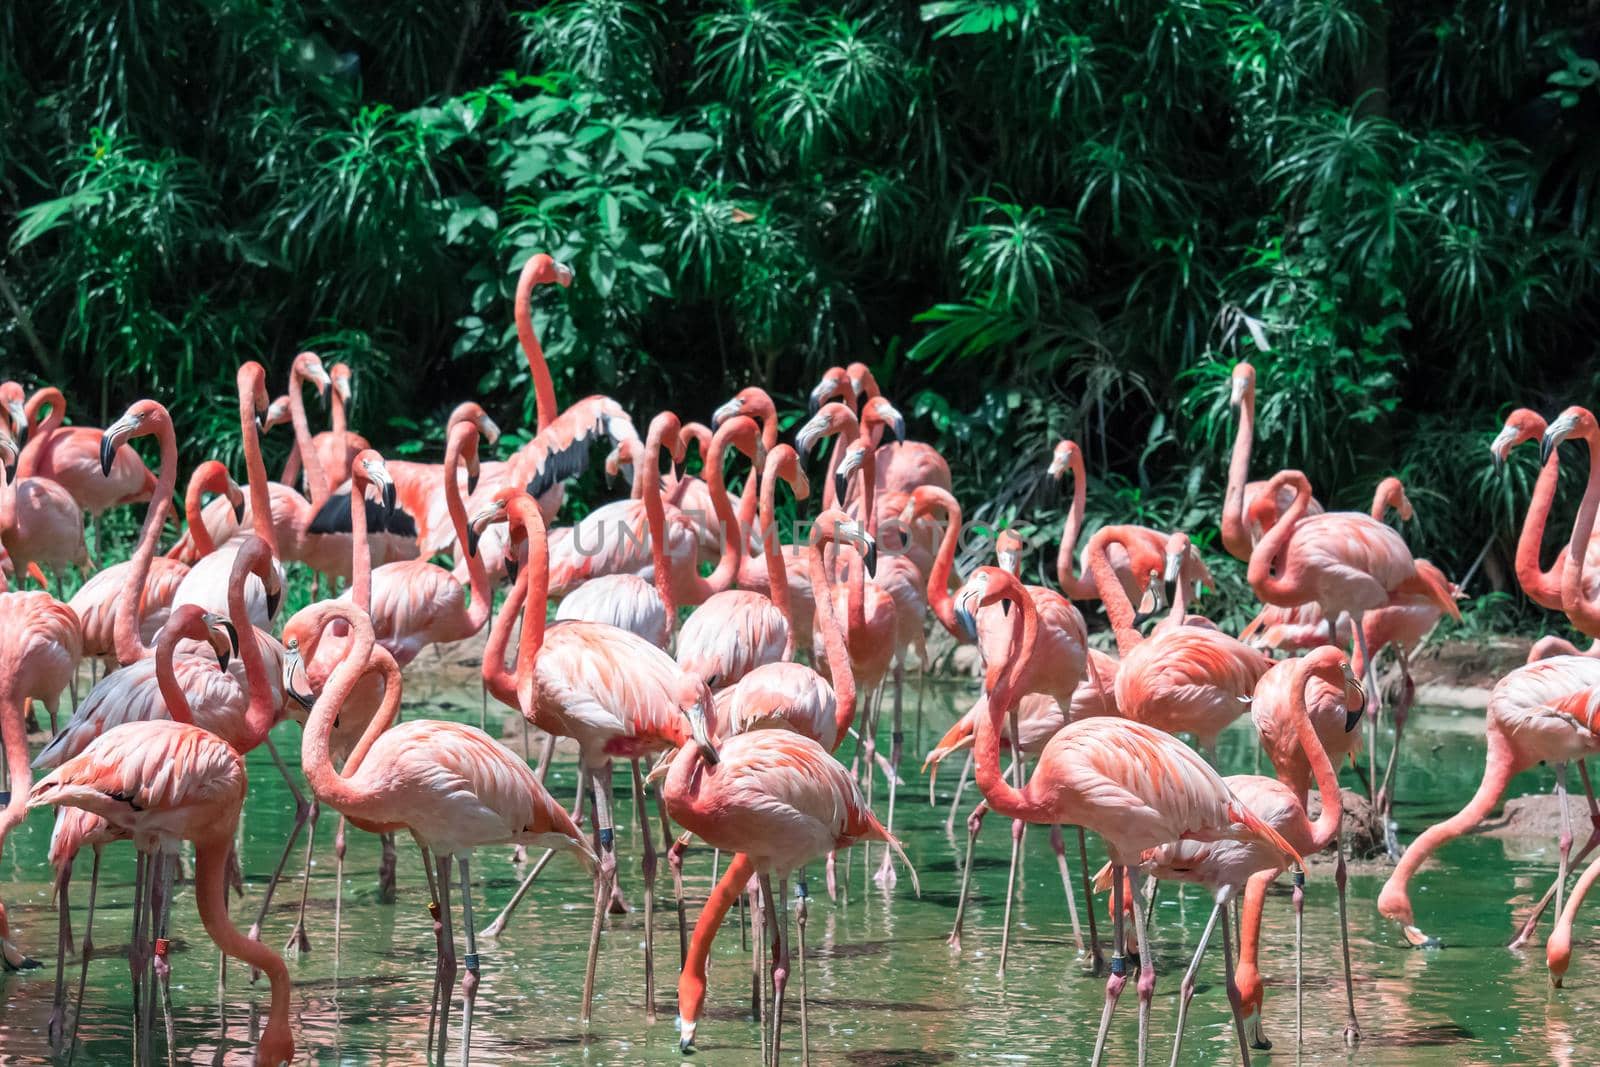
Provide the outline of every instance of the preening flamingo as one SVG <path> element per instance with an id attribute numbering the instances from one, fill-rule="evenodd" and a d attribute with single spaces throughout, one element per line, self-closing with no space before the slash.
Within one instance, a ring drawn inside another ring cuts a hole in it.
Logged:
<path id="1" fill-rule="evenodd" d="M 1237 799 L 1209 765 L 1170 734 L 1137 721 L 1099 716 L 1067 725 L 1049 740 L 1028 782 L 1019 789 L 1004 778 L 1000 766 L 1000 726 L 1021 694 L 1036 688 L 1031 682 L 1039 620 L 1031 599 L 1014 576 L 999 568 L 980 567 L 957 594 L 956 609 L 970 632 L 977 629 L 976 613 L 984 606 L 1010 600 L 1013 636 L 1008 656 L 988 662 L 985 677 L 990 716 L 979 724 L 974 750 L 977 784 L 992 808 L 1004 816 L 1033 823 L 1080 825 L 1102 836 L 1113 864 L 1115 947 L 1094 1060 L 1100 1061 L 1113 1007 L 1126 980 L 1123 931 L 1122 868 L 1138 865 L 1147 850 L 1182 840 L 1262 840 L 1295 862 L 1300 858 L 1282 837 Z M 1155 982 L 1154 967 L 1140 966 L 1141 1047 L 1145 1046 L 1149 1005 Z M 1147 944 L 1142 909 L 1133 908 L 1139 945 Z M 1104 572 L 1102 593 L 1112 579 L 1102 554 L 1096 553 Z"/>
<path id="2" fill-rule="evenodd" d="M 1255 545 L 1264 529 L 1272 524 L 1292 504 L 1292 498 L 1283 485 L 1275 486 L 1265 498 L 1269 482 L 1248 482 L 1256 407 L 1256 375 L 1253 365 L 1242 361 L 1233 368 L 1230 378 L 1230 405 L 1240 416 L 1230 461 L 1221 522 L 1221 540 L 1226 551 L 1240 561 L 1249 563 Z M 1308 492 L 1304 513 L 1308 515 L 1321 514 L 1324 509 Z M 1251 517 L 1258 501 L 1262 501 L 1258 523 Z"/>
<path id="3" fill-rule="evenodd" d="M 770 1064 L 779 1062 L 785 992 L 790 964 L 788 922 L 788 875 L 807 863 L 862 840 L 884 841 L 905 863 L 920 896 L 916 874 L 899 843 L 873 815 L 851 774 L 818 742 L 793 730 L 767 729 L 747 732 L 713 744 L 702 703 L 685 707 L 693 738 L 650 776 L 665 778 L 661 799 L 674 820 L 712 846 L 743 854 L 760 880 L 767 922 L 774 932 Z M 695 1027 L 687 1023 L 680 1037 L 680 1049 L 691 1049 Z"/>
<path id="4" fill-rule="evenodd" d="M 180 840 L 194 842 L 196 907 L 207 932 L 222 951 L 266 972 L 271 986 L 271 1009 L 254 1056 L 257 1064 L 283 1065 L 293 1060 L 295 1045 L 289 1022 L 290 979 L 282 957 L 239 932 L 229 920 L 226 898 L 227 867 L 247 788 L 243 757 L 226 740 L 189 722 L 189 701 L 171 666 L 176 635 L 163 639 L 156 659 L 167 711 L 173 718 L 130 722 L 104 733 L 34 786 L 27 806 L 62 805 L 85 809 L 132 835 L 141 856 L 155 871 L 149 931 L 158 939 L 158 974 L 165 976 L 164 942 L 172 882 L 169 860 L 176 857 Z M 250 748 L 264 739 L 275 717 L 264 668 L 246 640 L 245 655 L 253 695 L 242 739 Z M 201 630 L 209 629 L 199 608 L 190 606 L 175 613 L 173 622 L 198 621 Z M 135 1014 L 140 1012 L 139 990 L 143 959 L 135 960 Z M 135 933 L 135 953 L 143 957 L 144 930 Z M 144 1025 L 142 1049 L 147 1060 L 149 1025 Z M 136 927 L 142 924 L 143 908 L 136 902 Z"/>
<path id="5" fill-rule="evenodd" d="M 72 683 L 81 655 L 80 624 L 74 612 L 45 592 L 6 592 L 0 575 L 0 742 L 4 749 L 9 793 L 6 806 L 0 810 L 0 852 L 8 835 L 24 819 L 31 780 L 25 706 L 30 699 L 44 704 L 54 722 L 61 693 Z M 0 971 L 36 966 L 13 944 L 4 905 L 0 900 Z"/>
<path id="6" fill-rule="evenodd" d="M 395 726 L 402 688 L 399 666 L 385 650 L 375 646 L 372 625 L 359 606 L 335 602 L 317 605 L 305 622 L 308 630 L 319 637 L 327 623 L 340 619 L 349 630 L 348 651 L 317 699 L 302 736 L 302 765 L 314 793 L 360 828 L 373 832 L 410 831 L 422 854 L 439 928 L 437 989 L 447 1016 L 455 985 L 456 962 L 449 890 L 452 857 L 458 863 L 466 941 L 462 1062 L 469 1063 L 472 1019 L 479 967 L 471 898 L 470 853 L 479 846 L 516 843 L 576 852 L 592 871 L 597 859 L 574 819 L 550 796 L 524 761 L 479 729 L 454 722 L 414 720 Z M 385 687 L 382 703 L 341 773 L 333 767 L 329 738 L 343 702 L 368 672 L 380 673 Z M 442 1053 L 447 1027 L 442 1023 L 439 1038 Z"/>

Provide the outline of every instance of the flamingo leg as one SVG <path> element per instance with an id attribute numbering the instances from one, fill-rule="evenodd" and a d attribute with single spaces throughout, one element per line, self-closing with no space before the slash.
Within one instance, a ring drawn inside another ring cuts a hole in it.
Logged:
<path id="1" fill-rule="evenodd" d="M 1401 691 L 1394 704 L 1393 715 L 1395 734 L 1382 782 L 1379 788 L 1377 805 L 1381 816 L 1386 848 L 1391 860 L 1397 862 L 1401 855 L 1392 818 L 1394 789 L 1396 785 L 1394 778 L 1398 763 L 1401 739 L 1415 695 L 1415 685 L 1409 670 L 1409 657 L 1401 648 L 1397 657 L 1402 675 Z"/>
<path id="2" fill-rule="evenodd" d="M 1139 951 L 1137 989 L 1139 1009 L 1139 1038 L 1138 1061 L 1141 1067 L 1145 1064 L 1147 1057 L 1150 1009 L 1156 983 L 1156 972 L 1153 953 L 1148 936 L 1144 910 L 1134 901 L 1132 910 Z"/>
<path id="3" fill-rule="evenodd" d="M 440 958 L 440 1000 L 441 1008 L 439 1018 L 438 1062 L 442 1067 L 448 1045 L 448 1021 L 453 1005 L 457 968 L 452 916 L 449 897 L 450 889 L 450 855 L 436 857 L 437 870 L 436 881 L 439 891 L 439 908 L 442 927 L 442 954 Z"/>
<path id="4" fill-rule="evenodd" d="M 380 858 L 378 870 L 378 902 L 389 906 L 395 903 L 397 896 L 397 853 L 394 834 L 389 832 L 380 833 Z"/>
<path id="5" fill-rule="evenodd" d="M 1224 964 L 1226 988 L 1233 1014 L 1236 1036 L 1240 1050 L 1243 1067 L 1249 1067 L 1250 1063 L 1249 1049 L 1246 1039 L 1242 1007 L 1242 999 L 1236 982 L 1233 958 L 1233 945 L 1227 908 L 1222 911 Z"/>
<path id="6" fill-rule="evenodd" d="M 1008 955 L 1012 913 L 1019 867 L 1019 858 L 1027 825 L 1020 820 L 1013 819 L 1011 829 L 1012 843 L 1004 912 L 1002 943 L 999 959 L 998 976 L 1004 978 Z"/>
<path id="7" fill-rule="evenodd" d="M 1104 967 L 1104 960 L 1098 936 L 1093 893 L 1089 878 L 1089 868 L 1085 832 L 1081 826 L 1076 828 L 1080 861 L 1080 876 L 1086 904 L 1086 911 L 1089 929 L 1089 940 L 1092 959 L 1092 974 L 1097 977 Z"/>
<path id="8" fill-rule="evenodd" d="M 790 966 L 788 924 L 787 879 L 780 878 L 777 893 L 773 894 L 769 876 L 763 874 L 762 878 L 764 883 L 763 892 L 767 899 L 768 914 L 774 925 L 775 952 L 772 971 L 773 991 L 772 1035 L 771 1049 L 772 1064 L 776 1067 L 780 1059 L 784 1001 Z"/>
<path id="9" fill-rule="evenodd" d="M 750 900 L 748 910 L 751 925 L 752 955 L 752 1014 L 760 1036 L 762 1063 L 768 1065 L 768 1031 L 762 1020 L 768 1018 L 765 1003 L 765 978 L 766 974 L 764 905 L 758 879 L 747 889 Z"/>
<path id="10" fill-rule="evenodd" d="M 526 876 L 504 908 L 490 925 L 478 935 L 487 939 L 495 939 L 502 935 L 512 916 L 531 887 L 555 854 L 553 849 L 547 849 Z M 581 823 L 585 795 L 591 782 L 586 769 L 580 768 L 577 798 L 573 813 L 574 820 Z"/>
<path id="11" fill-rule="evenodd" d="M 987 802 L 980 802 L 969 816 L 967 822 L 968 835 L 965 862 L 963 866 L 961 889 L 958 898 L 957 912 L 951 933 L 947 938 L 947 945 L 959 953 L 961 949 L 961 938 L 965 911 L 973 864 L 973 857 L 975 840 L 988 809 Z"/>
<path id="12" fill-rule="evenodd" d="M 1203 957 L 1219 918 L 1226 908 L 1226 898 L 1220 894 L 1211 912 L 1191 962 L 1182 979 L 1174 1044 L 1170 1063 L 1173 1067 L 1177 1065 L 1185 1032 L 1188 1010 L 1194 994 L 1195 979 Z"/>
<path id="13" fill-rule="evenodd" d="M 809 1067 L 809 1026 L 807 1002 L 808 990 L 806 959 L 806 929 L 808 913 L 808 894 L 806 874 L 802 867 L 797 880 L 796 920 L 799 942 L 800 1004 L 802 1067 Z"/>
<path id="14" fill-rule="evenodd" d="M 247 935 L 250 940 L 260 940 L 260 930 L 270 909 L 275 891 L 297 842 L 299 835 L 311 817 L 312 807 L 306 800 L 293 780 L 291 773 L 269 737 L 265 745 L 295 800 L 296 810 L 295 820 L 267 886 L 257 915 Z M 259 971 L 252 967 L 251 976 L 252 983 L 259 977 Z"/>
<path id="15" fill-rule="evenodd" d="M 1591 822 L 1591 833 L 1585 844 L 1572 859 L 1571 864 L 1580 864 L 1600 843 L 1600 805 L 1597 801 L 1587 769 L 1585 761 L 1579 760 L 1578 767 L 1580 777 L 1585 789 Z M 1550 885 L 1508 946 L 1514 950 L 1523 947 L 1530 938 L 1540 919 L 1554 897 L 1561 882 L 1557 880 Z"/>
<path id="16" fill-rule="evenodd" d="M 1065 845 L 1061 828 L 1059 824 L 1051 826 L 1050 842 L 1057 861 L 1073 931 L 1077 955 L 1080 960 L 1084 957 L 1086 950 L 1071 877 L 1065 853 Z"/>
<path id="17" fill-rule="evenodd" d="M 1346 893 L 1347 875 L 1342 827 L 1337 842 L 1338 856 L 1335 873 L 1343 962 L 1345 990 L 1347 999 L 1347 1020 L 1344 1037 L 1347 1047 L 1354 1047 L 1361 1040 L 1361 1032 L 1356 1016 L 1353 991 L 1353 981 L 1350 956 Z"/>
<path id="18" fill-rule="evenodd" d="M 1112 881 L 1113 935 L 1113 956 L 1111 960 L 1102 1013 L 1092 1058 L 1092 1067 L 1098 1067 L 1102 1061 L 1113 1012 L 1126 981 L 1125 934 L 1123 896 L 1124 868 L 1114 863 L 1110 872 Z"/>
<path id="19" fill-rule="evenodd" d="M 652 1025 L 656 1022 L 653 937 L 655 905 L 655 884 L 657 869 L 657 855 L 654 842 L 654 834 L 648 815 L 645 789 L 638 758 L 630 761 L 637 820 L 642 839 L 641 873 L 644 885 L 645 935 L 644 946 L 646 1023 Z"/>
<path id="20" fill-rule="evenodd" d="M 85 933 L 80 952 L 80 972 L 73 1013 L 72 1033 L 68 1037 L 68 1063 L 70 1067 L 75 1052 L 76 1034 L 81 1016 L 88 969 L 94 950 L 92 931 L 101 857 L 101 846 L 95 846 L 94 850 L 90 889 L 85 921 Z"/>
<path id="21" fill-rule="evenodd" d="M 674 842 L 668 850 L 668 863 L 673 875 L 676 913 L 680 945 L 680 972 L 686 960 L 688 943 L 688 934 L 683 882 L 683 855 L 690 838 L 690 834 L 684 834 L 681 838 Z"/>
<path id="22" fill-rule="evenodd" d="M 342 917 L 342 889 L 345 857 L 347 845 L 346 838 L 346 818 L 341 814 L 337 825 L 335 839 L 336 881 L 334 944 L 334 971 L 336 979 L 340 972 Z"/>
<path id="23" fill-rule="evenodd" d="M 893 669 L 893 718 L 889 761 L 890 771 L 888 778 L 889 795 L 886 827 L 892 836 L 897 796 L 898 771 L 904 743 L 902 698 L 904 674 L 903 665 L 897 660 Z M 893 864 L 893 850 L 885 847 L 880 865 L 874 875 L 874 882 L 881 889 L 892 889 L 898 880 Z"/>
<path id="24" fill-rule="evenodd" d="M 1295 992 L 1296 1014 L 1296 1039 L 1297 1049 L 1303 1046 L 1303 921 L 1304 899 L 1304 872 L 1297 867 L 1293 871 L 1292 903 L 1295 919 Z"/>
<path id="25" fill-rule="evenodd" d="M 59 1047 L 64 1030 L 65 1012 L 65 963 L 72 940 L 69 889 L 75 855 L 66 858 L 57 876 L 55 890 L 58 912 L 58 945 L 55 984 L 47 1029 L 49 1042 L 52 1047 Z"/>
<path id="26" fill-rule="evenodd" d="M 428 908 L 436 942 L 436 962 L 433 986 L 430 998 L 429 1026 L 427 1042 L 427 1058 L 431 1060 L 436 1030 L 438 1026 L 441 968 L 444 946 L 439 894 L 435 876 L 436 865 L 430 851 L 421 841 L 413 835 L 419 850 L 429 890 Z"/>
<path id="27" fill-rule="evenodd" d="M 946 836 L 953 836 L 956 816 L 961 798 L 970 776 L 973 768 L 973 754 L 969 748 L 951 805 L 945 828 Z"/>
<path id="28" fill-rule="evenodd" d="M 311 946 L 305 928 L 305 914 L 308 901 L 312 862 L 314 857 L 314 850 L 316 831 L 320 815 L 320 802 L 313 798 L 311 814 L 309 816 L 299 912 L 294 926 L 285 945 L 285 954 L 297 953 L 309 953 Z"/>
<path id="29" fill-rule="evenodd" d="M 464 1001 L 461 1058 L 461 1067 L 467 1067 L 470 1062 L 471 1033 L 475 1000 L 480 978 L 480 965 L 476 945 L 476 936 L 472 912 L 471 882 L 469 868 L 469 854 L 463 853 L 457 859 L 460 874 L 464 931 L 466 942 L 466 953 L 464 961 L 465 975 L 462 982 Z"/>
<path id="30" fill-rule="evenodd" d="M 177 863 L 177 856 L 159 855 L 157 877 L 160 889 L 153 968 L 162 1009 L 168 1066 L 175 1067 L 176 1036 L 170 996 L 170 965 L 168 961 L 168 936 L 174 873 Z"/>
<path id="31" fill-rule="evenodd" d="M 601 934 L 608 904 L 615 884 L 617 864 L 614 843 L 614 832 L 611 811 L 611 765 L 608 760 L 591 773 L 594 804 L 596 841 L 601 858 L 596 883 L 595 911 L 591 929 L 586 966 L 581 1021 L 586 1028 L 591 1018 L 594 982 Z"/>
<path id="32" fill-rule="evenodd" d="M 133 1038 L 135 1059 L 139 1060 L 140 1027 L 143 1018 L 144 972 L 149 954 L 144 942 L 146 913 L 148 909 L 146 894 L 148 879 L 149 855 L 142 850 L 137 850 L 136 858 L 133 906 L 134 927 L 129 952 L 129 958 L 132 986 L 132 1000 L 134 1031 Z"/>

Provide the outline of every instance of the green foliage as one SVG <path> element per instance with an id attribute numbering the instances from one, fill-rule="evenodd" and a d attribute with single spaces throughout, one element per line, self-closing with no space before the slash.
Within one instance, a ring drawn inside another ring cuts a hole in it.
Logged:
<path id="1" fill-rule="evenodd" d="M 1060 504 L 1035 489 L 1054 438 L 1076 436 L 1091 462 L 1091 521 L 1138 519 L 1212 535 L 1231 420 L 1227 369 L 1248 356 L 1260 372 L 1257 468 L 1303 467 L 1326 501 L 1362 507 L 1376 477 L 1402 473 L 1418 506 L 1417 546 L 1459 574 L 1494 531 L 1493 558 L 1507 559 L 1530 475 L 1523 455 L 1504 479 L 1488 474 L 1483 448 L 1509 402 L 1551 409 L 1587 395 L 1600 261 L 1600 53 L 1580 5 L 1496 0 L 1395 5 L 1366 0 L 1134 0 L 1112 4 L 958 0 L 892 6 L 851 0 L 571 0 L 535 5 L 277 0 L 79 4 L 45 0 L 0 11 L 0 200 L 9 222 L 2 279 L 26 315 L 0 320 L 5 375 L 64 385 L 74 420 L 100 422 L 144 392 L 173 402 L 188 459 L 236 452 L 228 396 L 239 359 L 263 359 L 277 379 L 305 346 L 357 368 L 357 427 L 389 451 L 432 454 L 450 402 L 474 394 L 518 440 L 533 403 L 510 320 L 514 273 L 531 250 L 547 250 L 576 268 L 571 289 L 537 294 L 533 312 L 564 400 L 604 390 L 641 414 L 668 403 L 695 417 L 750 380 L 795 408 L 823 366 L 867 358 L 924 436 L 951 456 L 961 495 L 996 520 L 1055 530 Z"/>

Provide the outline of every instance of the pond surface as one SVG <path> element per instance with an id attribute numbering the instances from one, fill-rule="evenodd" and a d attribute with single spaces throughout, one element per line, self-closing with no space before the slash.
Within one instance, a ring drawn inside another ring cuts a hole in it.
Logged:
<path id="1" fill-rule="evenodd" d="M 919 901 L 904 876 L 890 897 L 873 887 L 853 853 L 848 902 L 830 902 L 814 870 L 808 963 L 812 1057 L 817 1064 L 1087 1063 L 1105 989 L 1076 962 L 1059 876 L 1046 832 L 1028 833 L 1008 973 L 996 975 L 1010 839 L 1002 820 L 990 818 L 979 840 L 963 953 L 954 955 L 945 942 L 955 908 L 964 825 L 946 834 L 946 813 L 959 766 L 940 775 L 940 808 L 930 809 L 917 757 L 971 700 L 972 686 L 930 688 L 921 743 L 907 752 L 896 824 L 924 885 Z M 1454 843 L 1412 883 L 1419 918 L 1448 948 L 1412 951 L 1375 911 L 1380 869 L 1357 867 L 1349 881 L 1357 1005 L 1367 1040 L 1353 1053 L 1342 1047 L 1343 1001 L 1332 879 L 1326 868 L 1312 868 L 1306 910 L 1305 1062 L 1409 1064 L 1595 1063 L 1600 1054 L 1600 954 L 1592 909 L 1579 925 L 1575 960 L 1565 991 L 1548 987 L 1541 939 L 1520 955 L 1504 949 L 1513 921 L 1544 888 L 1556 867 L 1554 841 L 1470 837 Z M 602 944 L 594 1022 L 586 1035 L 578 1021 L 591 892 L 579 865 L 563 858 L 548 869 L 503 940 L 480 944 L 484 967 L 473 1037 L 474 1060 L 485 1063 L 670 1063 L 679 1061 L 674 1030 L 677 940 L 670 878 L 663 863 L 657 936 L 659 1023 L 644 1022 L 639 855 L 626 774 L 619 774 L 616 804 L 623 885 L 635 912 L 615 919 Z M 401 841 L 398 904 L 375 903 L 376 839 L 352 830 L 346 865 L 340 959 L 335 967 L 333 819 L 317 837 L 310 906 L 312 952 L 291 962 L 294 1030 L 301 1049 L 317 1063 L 423 1063 L 434 956 L 426 889 L 414 845 Z M 0 1064 L 53 1062 L 45 1031 L 53 985 L 55 926 L 46 860 L 51 814 L 36 811 L 12 837 L 0 863 L 0 881 L 20 943 L 46 966 L 23 975 L 0 975 Z M 172 982 L 179 1062 L 248 1062 L 253 1009 L 266 1010 L 266 984 L 252 990 L 236 964 L 219 1008 L 217 958 L 183 886 L 173 905 Z M 130 1062 L 129 977 L 126 961 L 133 863 L 130 846 L 106 851 L 94 927 L 97 947 L 79 1028 L 78 1065 Z M 1399 809 L 1402 842 L 1467 799 L 1483 771 L 1482 712 L 1419 711 L 1411 719 Z M 716 946 L 698 1059 L 715 1064 L 758 1062 L 758 1031 L 749 1018 L 750 980 L 734 911 Z M 1152 934 L 1160 974 L 1153 1014 L 1152 1062 L 1168 1059 L 1180 974 L 1207 916 L 1209 903 L 1196 888 L 1161 887 Z M 242 832 L 250 900 L 233 908 L 237 924 L 246 928 L 293 818 L 293 800 L 263 750 L 250 756 L 251 791 Z M 1293 927 L 1285 882 L 1268 904 L 1262 968 L 1267 983 L 1266 1030 L 1277 1046 L 1257 1061 L 1294 1062 Z M 1182 1063 L 1207 1064 L 1236 1060 L 1216 941 L 1201 974 Z M 474 903 L 480 926 L 507 900 L 520 876 L 508 849 L 492 849 L 474 858 Z M 407 714 L 478 720 L 478 692 L 429 692 L 426 655 L 408 692 Z M 1136 999 L 1130 982 L 1114 1025 L 1109 1063 L 1133 1063 Z M 1222 738 L 1221 759 L 1229 772 L 1253 769 L 1248 715 Z M 695 848 L 685 863 L 692 921 L 710 885 L 711 854 Z M 293 923 L 299 884 L 282 888 L 263 939 L 281 947 Z M 81 937 L 90 862 L 82 856 L 72 889 L 75 935 Z M 557 760 L 550 785 L 563 798 L 576 786 L 573 765 Z M 1513 793 L 1547 791 L 1553 778 L 1544 770 L 1517 778 Z M 798 1063 L 798 1005 L 792 998 L 784 1051 Z M 274 735 L 287 759 L 298 754 L 298 728 L 290 723 Z M 1091 865 L 1104 857 L 1091 839 Z"/>

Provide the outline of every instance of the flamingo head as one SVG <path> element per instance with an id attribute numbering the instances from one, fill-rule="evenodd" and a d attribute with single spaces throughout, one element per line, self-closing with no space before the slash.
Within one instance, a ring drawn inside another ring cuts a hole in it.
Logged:
<path id="1" fill-rule="evenodd" d="M 330 380 L 334 392 L 347 407 L 353 403 L 353 373 L 349 365 L 343 362 L 338 362 L 331 367 Z"/>
<path id="2" fill-rule="evenodd" d="M 814 522 L 812 530 L 812 544 L 830 540 L 840 544 L 850 544 L 857 548 L 863 558 L 867 575 L 875 575 L 877 563 L 877 544 L 862 524 L 857 522 L 837 508 L 831 508 L 822 512 Z"/>
<path id="3" fill-rule="evenodd" d="M 352 487 L 364 496 L 366 485 L 377 489 L 380 495 L 385 517 L 394 512 L 397 496 L 397 489 L 381 455 L 373 449 L 365 449 L 355 456 L 352 463 Z M 358 477 L 355 472 L 360 472 Z"/>
<path id="4" fill-rule="evenodd" d="M 706 710 L 713 704 L 708 684 L 695 678 L 690 684 L 686 684 L 684 694 L 679 698 L 680 711 L 688 720 L 691 740 L 699 750 L 706 764 L 714 766 L 721 760 L 712 738 Z"/>
<path id="5" fill-rule="evenodd" d="M 1050 477 L 1059 481 L 1065 477 L 1073 468 L 1073 461 L 1076 456 L 1081 463 L 1081 453 L 1077 443 L 1069 439 L 1063 439 L 1055 445 L 1047 472 Z"/>
<path id="6" fill-rule="evenodd" d="M 1587 409 L 1580 406 L 1572 406 L 1567 409 L 1555 420 L 1548 425 L 1541 442 L 1541 464 L 1547 461 L 1561 443 L 1569 437 L 1575 436 L 1592 441 L 1600 431 L 1593 414 Z"/>
<path id="7" fill-rule="evenodd" d="M 809 411 L 814 414 L 827 404 L 854 396 L 854 390 L 845 369 L 837 366 L 828 369 L 809 395 Z"/>
<path id="8" fill-rule="evenodd" d="M 1489 449 L 1496 471 L 1501 471 L 1511 450 L 1524 442 L 1541 440 L 1548 427 L 1545 419 L 1535 411 L 1525 408 L 1520 408 L 1511 412 L 1502 428 L 1490 444 Z"/>
<path id="9" fill-rule="evenodd" d="M 635 451 L 635 442 L 629 438 L 617 442 L 605 461 L 605 468 L 608 484 L 620 477 L 631 485 L 633 480 Z"/>
<path id="10" fill-rule="evenodd" d="M 866 363 L 858 361 L 852 363 L 845 369 L 845 373 L 854 394 L 858 400 L 881 396 L 879 387 L 871 370 Z"/>
<path id="11" fill-rule="evenodd" d="M 834 479 L 834 489 L 836 498 L 842 501 L 846 497 L 849 479 L 861 470 L 867 459 L 867 446 L 859 441 L 849 447 L 835 470 Z"/>
<path id="12" fill-rule="evenodd" d="M 1011 528 L 999 532 L 996 541 L 996 551 L 998 566 L 1013 575 L 1020 575 L 1021 558 L 1026 547 L 1024 539 Z"/>
<path id="13" fill-rule="evenodd" d="M 1230 378 L 1230 407 L 1237 410 L 1247 397 L 1254 398 L 1256 375 L 1253 367 L 1248 361 L 1242 361 L 1233 368 Z"/>
<path id="14" fill-rule="evenodd" d="M 809 496 L 809 482 L 800 465 L 798 454 L 792 446 L 785 444 L 779 444 L 766 456 L 765 475 L 768 479 L 775 478 L 781 479 L 789 485 L 796 500 L 806 500 Z"/>
<path id="15" fill-rule="evenodd" d="M 796 434 L 795 447 L 800 456 L 806 456 L 819 441 L 836 434 L 843 434 L 847 437 L 854 437 L 859 429 L 859 424 L 853 412 L 843 403 L 831 401 L 818 409 Z"/>
<path id="16" fill-rule="evenodd" d="M 156 433 L 161 427 L 171 425 L 167 410 L 154 400 L 139 400 L 129 407 L 122 417 L 105 430 L 102 435 L 100 454 L 102 474 L 109 477 L 114 462 L 117 449 L 130 438 Z"/>
<path id="17" fill-rule="evenodd" d="M 0 464 L 9 472 L 17 461 L 19 454 L 18 444 L 4 425 L 0 425 Z"/>
<path id="18" fill-rule="evenodd" d="M 11 429 L 19 444 L 25 443 L 28 429 L 28 420 L 25 407 L 25 393 L 20 383 L 13 381 L 0 382 L 0 407 L 11 424 Z"/>
<path id="19" fill-rule="evenodd" d="M 264 413 L 258 417 L 258 428 L 263 431 L 291 422 L 292 416 L 287 395 L 282 395 L 272 400 L 268 405 Z"/>
<path id="20" fill-rule="evenodd" d="M 712 417 L 712 428 L 719 428 L 725 420 L 739 414 L 748 415 L 758 420 L 776 417 L 776 408 L 769 394 L 758 386 L 751 386 L 743 389 L 733 397 L 717 408 Z"/>
<path id="21" fill-rule="evenodd" d="M 906 440 L 904 415 L 885 398 L 881 396 L 875 396 L 868 400 L 862 411 L 862 421 L 869 424 L 882 425 L 889 440 L 902 441 Z"/>
<path id="22" fill-rule="evenodd" d="M 309 380 L 316 386 L 319 397 L 326 398 L 328 389 L 333 383 L 318 354 L 305 350 L 296 356 L 291 366 L 292 373 Z"/>
<path id="23" fill-rule="evenodd" d="M 558 284 L 564 287 L 570 286 L 574 278 L 573 269 L 568 265 L 557 260 L 545 253 L 539 253 L 531 257 L 524 268 L 524 278 L 528 285 Z"/>

